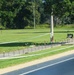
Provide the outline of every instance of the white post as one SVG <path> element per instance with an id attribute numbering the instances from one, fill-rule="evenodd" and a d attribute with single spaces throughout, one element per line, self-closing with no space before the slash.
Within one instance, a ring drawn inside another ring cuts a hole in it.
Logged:
<path id="1" fill-rule="evenodd" d="M 51 13 L 51 21 L 50 32 L 50 42 L 52 43 L 54 39 L 54 35 L 53 26 L 54 28 L 53 23 L 53 13 Z"/>

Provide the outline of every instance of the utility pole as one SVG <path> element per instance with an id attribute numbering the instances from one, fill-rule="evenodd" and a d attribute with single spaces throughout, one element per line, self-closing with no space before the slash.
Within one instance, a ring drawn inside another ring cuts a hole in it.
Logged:
<path id="1" fill-rule="evenodd" d="M 34 23 L 34 30 L 36 25 L 35 14 L 35 0 L 34 1 L 33 9 L 33 13 L 34 19 L 33 18 Z"/>
<path id="2" fill-rule="evenodd" d="M 53 19 L 53 11 L 52 9 L 51 16 L 51 21 L 50 32 L 50 42 L 51 44 L 54 40 L 54 35 L 53 26 L 54 28 Z"/>

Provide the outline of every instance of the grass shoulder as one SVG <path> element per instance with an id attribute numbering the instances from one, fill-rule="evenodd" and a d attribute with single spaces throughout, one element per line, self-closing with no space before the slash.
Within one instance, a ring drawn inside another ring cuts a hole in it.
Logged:
<path id="1" fill-rule="evenodd" d="M 24 57 L 23 58 L 9 59 L 4 60 L 0 60 L 0 70 L 2 68 L 6 68 L 7 67 L 16 65 L 28 62 L 38 59 L 39 59 L 49 56 L 60 53 L 65 52 L 70 50 L 74 50 L 74 46 L 58 46 L 60 47 L 56 47 L 49 49 L 39 51 L 30 53 L 29 54 L 21 55 L 24 56 Z M 25 56 L 27 56 L 26 58 Z M 34 56 L 31 56 L 32 55 Z"/>

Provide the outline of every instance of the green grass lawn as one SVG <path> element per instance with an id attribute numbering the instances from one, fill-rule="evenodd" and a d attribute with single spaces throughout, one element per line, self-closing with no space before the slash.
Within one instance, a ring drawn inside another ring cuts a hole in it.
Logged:
<path id="1" fill-rule="evenodd" d="M 44 28 L 46 29 L 23 29 L 17 30 L 19 29 L 13 30 L 0 30 L 0 53 L 13 51 L 18 50 L 19 50 L 29 47 L 28 43 L 29 45 L 30 43 L 33 44 L 39 44 L 47 42 L 48 44 L 50 41 L 50 32 L 49 34 L 50 30 L 49 28 Z M 13 66 L 14 65 L 23 63 L 31 61 L 37 59 L 41 58 L 55 54 L 63 52 L 70 50 L 73 50 L 74 48 L 74 47 L 72 47 L 65 49 L 59 50 L 58 49 L 64 48 L 69 46 L 59 46 L 61 47 L 57 47 L 53 48 L 40 51 L 35 52 L 28 54 L 23 55 L 23 56 L 27 56 L 29 55 L 42 53 L 44 54 L 32 57 L 27 58 L 15 59 L 1 60 L 0 61 L 0 68 L 4 68 L 9 66 Z M 67 34 L 69 33 L 73 33 L 74 35 L 74 28 L 70 27 L 58 27 L 57 29 L 57 26 L 54 30 L 54 41 L 58 42 L 61 41 L 66 40 Z M 54 50 L 56 50 L 58 51 L 51 52 L 49 52 Z M 5 45 L 1 43 L 6 43 Z M 6 42 L 9 42 L 7 43 Z M 45 53 L 46 52 L 48 53 Z"/>
<path id="2" fill-rule="evenodd" d="M 28 57 L 24 58 L 26 57 L 22 58 L 20 58 L 16 59 L 18 58 L 14 59 L 10 59 L 0 60 L 0 69 L 3 68 L 16 65 L 23 63 L 24 63 L 38 59 L 49 56 L 60 53 L 67 51 L 72 50 L 74 49 L 74 46 L 70 45 L 72 46 L 65 45 L 65 46 L 54 47 L 52 48 L 40 51 L 34 52 L 28 54 L 22 55 L 24 56 L 28 56 L 30 57 Z M 40 54 L 41 52 L 41 55 L 35 55 L 36 54 Z M 35 56 L 30 56 L 29 55 L 33 55 Z M 52 52 L 51 53 L 51 51 L 52 51 Z"/>
<path id="3" fill-rule="evenodd" d="M 50 41 L 50 33 L 49 35 L 50 29 L 48 28 L 44 28 L 46 29 L 23 29 L 17 30 L 19 29 L 13 30 L 0 30 L 0 47 L 0 53 L 7 52 L 11 51 L 18 50 L 25 48 L 26 48 L 25 43 L 28 43 L 26 42 L 31 43 L 42 43 L 46 42 L 49 43 Z M 67 33 L 73 33 L 74 34 L 73 28 L 69 27 L 70 28 L 66 27 L 68 28 L 64 27 L 58 27 L 60 28 L 55 28 L 54 31 L 55 32 L 54 35 L 54 41 L 58 42 L 66 39 L 67 35 Z M 4 46 L 4 44 L 1 44 L 2 43 L 6 43 Z M 8 43 L 5 42 L 11 42 L 9 43 Z M 71 30 L 73 31 L 68 31 Z"/>

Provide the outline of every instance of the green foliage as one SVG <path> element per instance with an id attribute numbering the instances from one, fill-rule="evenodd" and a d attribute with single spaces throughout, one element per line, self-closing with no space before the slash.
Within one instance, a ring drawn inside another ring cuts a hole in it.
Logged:
<path id="1" fill-rule="evenodd" d="M 32 29 L 34 26 L 34 18 L 35 16 L 36 24 L 36 25 L 45 23 L 49 23 L 49 18 L 52 11 L 53 11 L 54 16 L 55 18 L 54 17 L 55 21 L 55 24 L 54 22 L 55 26 L 59 23 L 59 24 L 63 23 L 64 24 L 69 24 L 74 23 L 74 1 L 72 0 L 45 0 L 43 4 L 43 1 L 41 0 L 0 0 L 0 23 L 3 27 L 8 28 L 14 29 L 12 28 L 19 29 L 23 29 L 27 26 L 31 27 Z M 34 12 L 35 10 L 35 14 L 34 16 Z M 57 19 L 58 17 L 58 21 Z"/>
<path id="2" fill-rule="evenodd" d="M 40 29 L 44 28 L 42 29 L 49 28 L 49 24 L 40 24 L 35 26 L 37 27 L 35 28 L 39 28 L 37 29 L 42 28 Z"/>
<path id="3" fill-rule="evenodd" d="M 67 24 L 65 23 L 71 24 L 69 23 L 74 23 L 74 13 L 73 15 L 74 11 L 74 1 L 72 0 L 46 0 L 44 4 L 44 8 L 46 13 L 51 14 L 52 11 L 55 17 L 56 15 L 59 19 L 60 17 L 60 20 L 63 22 L 61 23 Z"/>
<path id="4" fill-rule="evenodd" d="M 28 25 L 32 25 L 33 27 L 33 17 L 34 19 L 33 12 L 33 6 L 35 4 L 36 17 L 36 23 L 39 24 L 40 15 L 38 11 L 38 7 L 37 4 L 34 3 L 36 2 L 31 2 L 31 0 L 27 1 L 19 0 L 0 0 L 1 2 L 0 1 L 1 5 L 0 3 L 0 9 L 1 23 L 4 27 L 9 28 L 16 28 L 20 29 L 24 28 Z"/>

